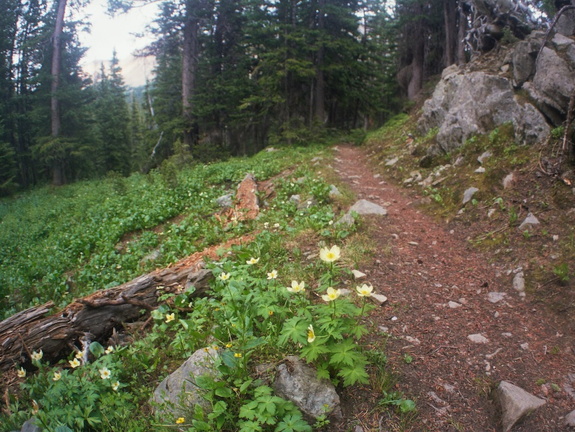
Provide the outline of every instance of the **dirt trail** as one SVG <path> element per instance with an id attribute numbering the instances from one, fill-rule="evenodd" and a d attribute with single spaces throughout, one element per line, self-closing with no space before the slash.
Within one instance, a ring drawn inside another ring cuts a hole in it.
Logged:
<path id="1" fill-rule="evenodd" d="M 417 418 L 406 426 L 382 411 L 368 411 L 362 401 L 366 394 L 347 395 L 345 410 L 347 420 L 341 431 L 358 424 L 366 431 L 499 431 L 497 408 L 489 394 L 492 388 L 502 380 L 509 381 L 546 400 L 546 405 L 512 430 L 525 432 L 569 430 L 563 425 L 563 417 L 575 408 L 575 401 L 569 393 L 570 385 L 568 374 L 574 371 L 573 336 L 561 321 L 541 305 L 532 303 L 528 294 L 525 300 L 514 290 L 512 280 L 517 269 L 508 268 L 469 248 L 464 227 L 449 230 L 418 210 L 416 203 L 417 197 L 373 174 L 363 150 L 356 147 L 338 146 L 334 166 L 343 181 L 349 184 L 356 195 L 387 207 L 388 217 L 373 220 L 373 236 L 381 252 L 370 268 L 362 269 L 377 291 L 388 296 L 388 304 L 370 315 L 372 324 L 390 335 L 386 347 L 390 366 L 398 375 L 398 389 L 417 402 Z M 505 293 L 496 304 L 487 299 L 489 292 Z M 485 343 L 472 342 L 467 336 L 479 334 L 487 339 Z M 404 360 L 406 354 L 414 358 L 410 364 Z M 382 396 L 371 394 L 372 402 Z"/>

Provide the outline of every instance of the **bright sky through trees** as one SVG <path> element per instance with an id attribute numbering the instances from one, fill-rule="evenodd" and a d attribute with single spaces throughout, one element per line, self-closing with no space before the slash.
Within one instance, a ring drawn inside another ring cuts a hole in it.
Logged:
<path id="1" fill-rule="evenodd" d="M 107 66 L 115 49 L 122 68 L 125 81 L 129 85 L 143 85 L 147 76 L 149 78 L 154 66 L 152 59 L 136 59 L 133 55 L 134 51 L 142 48 L 152 41 L 150 35 L 146 30 L 146 26 L 154 19 L 157 7 L 156 2 L 145 6 L 133 8 L 129 13 L 116 15 L 112 17 L 106 13 L 106 3 L 101 1 L 93 1 L 84 9 L 88 21 L 92 23 L 91 33 L 84 32 L 80 33 L 80 39 L 84 47 L 88 48 L 81 64 L 87 73 L 94 74 L 99 73 L 102 61 Z M 144 37 L 136 37 L 140 34 Z"/>

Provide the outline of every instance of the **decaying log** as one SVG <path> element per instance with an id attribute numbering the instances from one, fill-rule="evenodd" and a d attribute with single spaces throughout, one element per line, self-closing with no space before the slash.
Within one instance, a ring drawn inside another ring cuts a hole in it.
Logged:
<path id="1" fill-rule="evenodd" d="M 216 259 L 218 249 L 231 247 L 251 240 L 252 236 L 245 236 L 194 254 L 164 269 L 160 269 L 116 287 L 96 292 L 86 297 L 76 300 L 63 309 L 52 314 L 54 307 L 52 302 L 20 312 L 0 323 L 0 370 L 5 371 L 15 366 L 30 364 L 30 354 L 34 351 L 42 350 L 46 360 L 53 361 L 66 357 L 74 348 L 80 348 L 80 339 L 88 333 L 93 340 L 102 341 L 109 337 L 114 329 L 120 328 L 124 322 L 132 322 L 141 319 L 144 313 L 159 306 L 158 297 L 166 293 L 180 293 L 192 285 L 196 288 L 192 296 L 198 297 L 205 296 L 210 281 L 213 277 L 211 271 L 205 269 L 203 261 L 206 257 Z"/>
<path id="2" fill-rule="evenodd" d="M 192 296 L 198 297 L 206 294 L 209 282 L 213 276 L 209 270 L 204 269 L 204 258 L 217 259 L 217 250 L 228 249 L 233 245 L 249 242 L 253 239 L 253 235 L 247 235 L 196 253 L 164 269 L 160 269 L 119 286 L 96 292 L 86 297 L 76 300 L 60 311 L 53 311 L 55 305 L 51 302 L 18 313 L 0 323 L 0 371 L 5 371 L 15 366 L 31 364 L 30 356 L 32 352 L 42 350 L 46 360 L 53 361 L 66 357 L 72 350 L 81 348 L 81 339 L 89 335 L 90 340 L 103 341 L 124 323 L 140 320 L 143 314 L 158 307 L 158 296 L 168 293 L 178 294 L 193 285 L 196 289 Z M 253 219 L 258 215 L 257 184 L 253 176 L 247 175 L 238 187 L 235 206 L 232 210 L 239 220 Z"/>

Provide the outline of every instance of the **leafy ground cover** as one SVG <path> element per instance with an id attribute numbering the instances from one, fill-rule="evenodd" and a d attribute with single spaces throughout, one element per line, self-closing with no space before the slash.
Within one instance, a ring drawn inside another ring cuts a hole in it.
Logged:
<path id="1" fill-rule="evenodd" d="M 287 354 L 297 354 L 316 366 L 320 375 L 343 387 L 368 383 L 372 354 L 363 351 L 361 340 L 368 329 L 361 323 L 372 307 L 366 300 L 371 288 L 369 284 L 355 285 L 350 271 L 371 253 L 369 239 L 345 225 L 334 225 L 346 196 L 335 202 L 329 197 L 330 185 L 322 176 L 330 176 L 324 166 L 331 153 L 320 146 L 264 152 L 252 159 L 242 159 L 181 171 L 164 169 L 147 177 L 113 178 L 97 183 L 83 183 L 55 190 L 45 189 L 2 203 L 2 265 L 1 272 L 6 293 L 5 315 L 26 306 L 52 300 L 63 305 L 72 297 L 124 282 L 148 270 L 248 231 L 258 233 L 252 243 L 221 251 L 221 258 L 208 264 L 215 276 L 209 297 L 191 300 L 192 291 L 162 297 L 166 303 L 152 313 L 152 328 L 131 334 L 132 343 L 121 347 L 93 341 L 88 354 L 77 351 L 53 366 L 44 361 L 41 352 L 32 353 L 34 370 L 18 369 L 19 392 L 10 391 L 1 421 L 3 430 L 14 430 L 33 414 L 45 430 L 63 432 L 71 430 L 118 431 L 180 430 L 307 431 L 330 424 L 324 416 L 311 426 L 293 404 L 273 395 L 265 380 L 252 374 L 255 364 L 280 362 Z M 211 409 L 190 408 L 187 415 L 176 418 L 163 418 L 152 415 L 149 399 L 156 384 L 194 351 L 204 348 L 216 353 L 217 378 L 197 380 Z M 269 200 L 257 220 L 223 226 L 214 216 L 215 200 L 251 171 L 261 181 L 274 175 L 275 197 Z M 405 406 L 402 398 L 389 396 L 389 404 Z M 147 261 L 142 258 L 159 249 L 159 258 Z M 22 213 L 30 227 L 16 219 Z M 21 286 L 30 286 L 30 292 L 20 293 Z M 299 194 L 301 205 L 289 198 Z"/>

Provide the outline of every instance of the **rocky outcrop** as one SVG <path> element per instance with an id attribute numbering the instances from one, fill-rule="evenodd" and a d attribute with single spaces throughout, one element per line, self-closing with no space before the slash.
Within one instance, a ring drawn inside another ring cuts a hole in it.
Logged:
<path id="1" fill-rule="evenodd" d="M 507 49 L 502 49 L 498 58 L 485 61 L 480 57 L 470 64 L 461 67 L 453 66 L 446 68 L 431 98 L 425 102 L 418 125 L 420 133 L 425 134 L 436 127 L 438 131 L 436 138 L 439 149 L 446 153 L 461 145 L 472 136 L 488 133 L 498 126 L 508 122 L 513 125 L 516 142 L 528 145 L 544 141 L 549 137 L 551 127 L 560 125 L 564 122 L 571 97 L 575 91 L 575 37 L 564 35 L 572 31 L 567 27 L 546 41 L 544 32 L 538 31 Z"/>
<path id="2" fill-rule="evenodd" d="M 475 135 L 484 134 L 505 123 L 512 123 L 518 141 L 527 144 L 533 144 L 548 137 L 550 129 L 543 115 L 530 103 L 521 102 L 514 92 L 510 80 L 504 77 L 480 71 L 465 73 L 456 66 L 451 66 L 445 70 L 431 98 L 425 102 L 419 124 L 423 133 L 438 127 L 437 143 L 443 151 L 447 152 L 462 145 L 467 139 Z"/>

